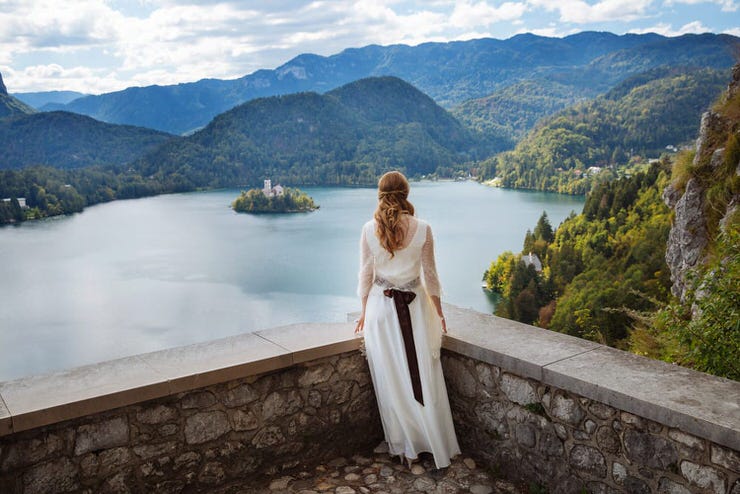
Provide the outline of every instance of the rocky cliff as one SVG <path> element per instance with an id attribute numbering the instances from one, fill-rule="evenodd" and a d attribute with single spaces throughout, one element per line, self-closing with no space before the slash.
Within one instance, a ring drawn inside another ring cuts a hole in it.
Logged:
<path id="1" fill-rule="evenodd" d="M 740 174 L 737 143 L 740 136 L 740 63 L 734 67 L 732 80 L 722 100 L 703 115 L 693 160 L 683 173 L 674 171 L 674 180 L 665 190 L 663 196 L 666 203 L 675 214 L 667 245 L 666 260 L 671 272 L 672 293 L 683 301 L 693 285 L 692 280 L 701 278 L 700 270 L 710 255 L 711 247 L 718 234 L 737 222 L 737 206 L 740 199 L 738 192 L 738 178 Z"/>
<path id="2" fill-rule="evenodd" d="M 6 87 L 2 79 L 2 75 L 0 73 L 0 118 L 16 115 L 35 113 L 34 109 L 14 97 L 9 95 Z"/>

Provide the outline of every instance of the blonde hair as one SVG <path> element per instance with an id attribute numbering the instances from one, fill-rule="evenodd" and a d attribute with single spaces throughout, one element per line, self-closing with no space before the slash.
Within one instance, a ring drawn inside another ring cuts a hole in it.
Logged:
<path id="1" fill-rule="evenodd" d="M 393 256 L 395 251 L 399 249 L 404 239 L 404 232 L 400 226 L 400 221 L 403 214 L 414 215 L 414 207 L 407 199 L 410 187 L 406 177 L 398 171 L 386 172 L 378 181 L 378 205 L 374 215 L 376 223 L 376 234 L 382 247 Z"/>

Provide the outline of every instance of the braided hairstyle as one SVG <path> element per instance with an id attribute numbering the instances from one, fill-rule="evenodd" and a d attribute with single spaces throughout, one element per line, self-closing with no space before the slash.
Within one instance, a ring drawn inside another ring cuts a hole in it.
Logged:
<path id="1" fill-rule="evenodd" d="M 414 207 L 407 199 L 410 187 L 406 177 L 398 171 L 392 171 L 384 174 L 378 182 L 378 205 L 374 215 L 376 223 L 376 234 L 382 247 L 393 257 L 395 251 L 399 249 L 404 239 L 404 232 L 401 226 L 401 219 L 403 214 L 414 215 Z"/>

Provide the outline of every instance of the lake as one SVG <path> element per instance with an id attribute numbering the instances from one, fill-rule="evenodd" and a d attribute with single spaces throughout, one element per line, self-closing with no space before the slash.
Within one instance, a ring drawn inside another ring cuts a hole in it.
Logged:
<path id="1" fill-rule="evenodd" d="M 228 206 L 240 191 L 226 190 L 169 195 L 110 203 L 87 208 L 83 213 L 0 228 L 0 381 L 297 322 L 346 321 L 347 313 L 359 310 L 356 288 L 359 236 L 362 224 L 372 217 L 376 201 L 375 188 L 303 188 L 322 207 L 314 213 L 287 215 L 250 215 L 234 213 Z M 504 250 L 520 251 L 526 229 L 532 229 L 544 209 L 554 227 L 572 212 L 581 210 L 584 198 L 554 194 L 491 188 L 472 182 L 413 182 L 409 199 L 415 204 L 417 216 L 432 223 L 444 301 L 486 312 L 493 311 L 493 302 L 481 288 L 483 270 Z"/>

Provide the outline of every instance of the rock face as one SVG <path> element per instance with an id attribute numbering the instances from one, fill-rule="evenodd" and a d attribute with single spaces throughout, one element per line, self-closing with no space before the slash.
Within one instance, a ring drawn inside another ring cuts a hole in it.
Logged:
<path id="1" fill-rule="evenodd" d="M 703 189 L 696 179 L 691 178 L 688 182 L 684 193 L 674 206 L 675 218 L 669 234 L 666 252 L 666 262 L 671 271 L 672 293 L 683 301 L 688 285 L 688 274 L 699 262 L 708 243 L 706 221 L 702 207 L 703 199 Z M 663 197 L 673 194 L 670 192 L 666 192 Z"/>
<path id="2" fill-rule="evenodd" d="M 0 74 L 0 95 L 8 95 L 7 90 L 6 86 L 5 86 L 2 78 L 2 74 Z"/>
<path id="3" fill-rule="evenodd" d="M 672 293 L 683 301 L 692 282 L 690 272 L 706 260 L 706 251 L 710 240 L 705 212 L 705 187 L 697 178 L 691 178 L 687 182 L 683 193 L 672 185 L 667 186 L 663 194 L 664 202 L 674 210 L 675 216 L 668 240 L 665 259 L 671 273 Z M 734 131 L 733 123 L 718 113 L 710 110 L 703 114 L 701 122 L 699 136 L 696 143 L 696 153 L 692 165 L 695 169 L 705 166 L 714 170 L 723 163 L 725 157 L 724 140 L 717 136 L 725 136 Z M 727 90 L 727 99 L 740 92 L 740 64 L 733 69 L 733 78 Z M 729 202 L 723 220 L 726 221 L 738 201 L 737 196 Z"/>

